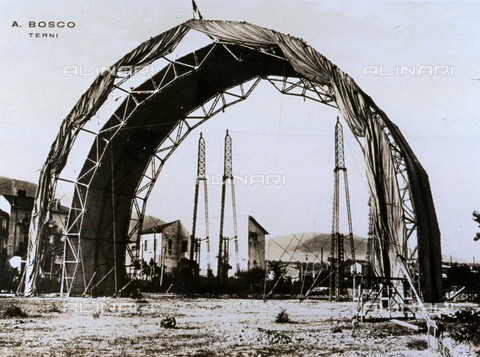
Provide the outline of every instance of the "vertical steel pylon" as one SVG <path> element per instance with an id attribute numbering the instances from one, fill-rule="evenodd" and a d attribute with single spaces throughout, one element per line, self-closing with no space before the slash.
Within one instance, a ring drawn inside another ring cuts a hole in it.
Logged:
<path id="1" fill-rule="evenodd" d="M 222 183 L 222 198 L 220 224 L 219 241 L 218 264 L 218 273 L 217 275 L 221 282 L 225 282 L 228 276 L 229 263 L 228 260 L 228 243 L 229 239 L 224 237 L 223 232 L 224 224 L 226 188 L 227 180 L 230 179 L 232 194 L 232 207 L 233 221 L 234 235 L 233 239 L 235 243 L 236 267 L 236 273 L 240 272 L 239 260 L 238 239 L 237 228 L 236 209 L 235 194 L 233 174 L 232 163 L 232 140 L 227 129 L 225 139 L 224 169 L 224 173 Z"/>
<path id="2" fill-rule="evenodd" d="M 343 286 L 344 264 L 344 242 L 345 236 L 339 232 L 340 180 L 340 172 L 343 172 L 345 191 L 346 205 L 349 233 L 349 240 L 351 251 L 351 258 L 353 262 L 353 273 L 356 274 L 355 256 L 355 252 L 353 236 L 353 228 L 352 224 L 350 202 L 348 185 L 347 170 L 345 164 L 343 132 L 343 128 L 337 115 L 337 121 L 335 127 L 335 157 L 334 180 L 334 189 L 333 212 L 331 242 L 331 267 L 329 297 L 331 301 L 334 291 L 336 302 L 340 299 L 342 284 Z"/>
<path id="3" fill-rule="evenodd" d="M 365 260 L 367 264 L 367 272 L 366 272 L 368 284 L 370 284 L 371 279 L 374 273 L 375 257 L 375 235 L 373 217 L 373 211 L 372 213 L 373 208 L 371 202 L 371 198 L 369 201 L 369 223 L 367 244 L 366 255 Z"/>
<path id="4" fill-rule="evenodd" d="M 200 249 L 201 239 L 197 240 L 196 235 L 197 216 L 198 208 L 199 189 L 200 181 L 204 183 L 205 218 L 205 228 L 206 234 L 205 238 L 207 250 L 207 276 L 213 276 L 211 267 L 210 254 L 209 229 L 208 202 L 208 195 L 206 171 L 206 158 L 205 141 L 201 132 L 198 145 L 198 150 L 197 173 L 195 189 L 194 207 L 193 218 L 193 224 L 190 248 L 190 261 L 196 261 L 200 266 Z"/>

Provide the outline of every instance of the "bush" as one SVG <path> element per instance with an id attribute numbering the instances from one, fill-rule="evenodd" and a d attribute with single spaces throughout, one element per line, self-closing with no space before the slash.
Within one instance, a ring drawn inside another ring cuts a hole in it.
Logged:
<path id="1" fill-rule="evenodd" d="M 44 293 L 55 293 L 60 291 L 61 285 L 60 280 L 54 279 L 45 278 L 41 278 L 38 283 L 38 288 L 39 292 Z"/>
<path id="2" fill-rule="evenodd" d="M 160 326 L 166 329 L 173 328 L 175 328 L 176 324 L 176 319 L 173 317 L 165 317 L 167 318 L 163 318 L 160 323 Z"/>
<path id="3" fill-rule="evenodd" d="M 2 266 L 0 268 L 0 290 L 15 292 L 19 283 L 20 279 L 20 274 L 18 270 L 13 268 L 8 264 L 9 265 Z"/>
<path id="4" fill-rule="evenodd" d="M 48 313 L 61 313 L 62 311 L 56 304 L 54 301 L 49 308 L 47 310 Z"/>
<path id="5" fill-rule="evenodd" d="M 411 341 L 407 342 L 406 347 L 412 350 L 416 350 L 420 351 L 427 350 L 428 348 L 428 342 L 424 340 L 418 339 L 414 339 Z"/>
<path id="6" fill-rule="evenodd" d="M 447 330 L 452 338 L 453 339 L 458 342 L 470 341 L 476 346 L 480 346 L 480 314 L 471 308 L 467 308 L 461 311 L 458 311 L 451 317 L 446 320 L 454 323 L 447 325 Z"/>
<path id="7" fill-rule="evenodd" d="M 19 306 L 12 304 L 8 306 L 7 306 L 3 312 L 2 313 L 3 318 L 27 317 L 28 316 Z"/>
<path id="8" fill-rule="evenodd" d="M 286 309 L 282 309 L 278 314 L 275 319 L 275 322 L 278 323 L 290 323 L 293 321 L 291 321 L 289 316 L 287 312 L 286 313 Z"/>

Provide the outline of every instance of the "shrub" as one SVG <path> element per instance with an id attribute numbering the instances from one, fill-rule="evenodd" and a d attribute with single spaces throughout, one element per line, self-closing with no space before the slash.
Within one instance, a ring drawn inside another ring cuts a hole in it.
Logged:
<path id="1" fill-rule="evenodd" d="M 447 330 L 452 338 L 453 339 L 458 342 L 470 341 L 476 346 L 480 346 L 480 314 L 471 308 L 467 308 L 464 310 L 456 312 L 453 317 L 446 319 L 454 323 L 447 325 Z"/>
<path id="2" fill-rule="evenodd" d="M 289 316 L 285 309 L 281 309 L 281 310 L 276 317 L 275 320 L 276 323 L 290 323 L 293 321 L 291 321 Z"/>
<path id="3" fill-rule="evenodd" d="M 13 268 L 8 264 L 4 266 L 0 266 L 0 290 L 3 290 L 13 292 L 16 290 L 20 280 L 20 274 L 18 270 Z"/>
<path id="4" fill-rule="evenodd" d="M 41 278 L 38 283 L 38 288 L 39 292 L 44 293 L 55 293 L 59 291 L 61 286 L 60 279 Z"/>
<path id="5" fill-rule="evenodd" d="M 418 339 L 414 339 L 411 341 L 407 342 L 406 347 L 412 350 L 416 350 L 420 351 L 427 350 L 428 348 L 428 342 L 424 340 Z"/>
<path id="6" fill-rule="evenodd" d="M 176 319 L 173 317 L 165 317 L 167 318 L 163 318 L 160 323 L 160 326 L 166 329 L 173 328 L 176 326 Z"/>
<path id="7" fill-rule="evenodd" d="M 55 302 L 52 302 L 51 306 L 47 309 L 47 312 L 52 313 L 61 313 L 62 311 L 56 304 Z"/>
<path id="8" fill-rule="evenodd" d="M 9 318 L 22 317 L 26 317 L 28 316 L 19 306 L 12 304 L 8 306 L 7 306 L 3 312 L 2 314 L 3 318 Z"/>

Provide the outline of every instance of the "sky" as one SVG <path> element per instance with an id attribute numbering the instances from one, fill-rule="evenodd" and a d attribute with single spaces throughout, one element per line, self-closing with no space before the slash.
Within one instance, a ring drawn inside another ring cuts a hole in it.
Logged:
<path id="1" fill-rule="evenodd" d="M 351 76 L 400 129 L 429 176 L 441 234 L 443 253 L 471 260 L 480 254 L 480 245 L 472 240 L 480 229 L 472 220 L 472 212 L 480 209 L 479 163 L 480 159 L 480 128 L 479 124 L 480 72 L 478 61 L 480 49 L 480 4 L 472 1 L 357 1 L 243 0 L 196 0 L 205 19 L 245 21 L 301 38 Z M 0 63 L 2 70 L 0 81 L 0 175 L 35 182 L 62 120 L 93 81 L 95 69 L 110 65 L 144 41 L 192 18 L 191 0 L 133 1 L 26 1 L 21 4 L 8 0 L 0 2 Z M 233 141 L 233 172 L 249 182 L 235 184 L 238 222 L 251 215 L 273 236 L 301 232 L 330 232 L 332 219 L 334 148 L 333 131 L 338 111 L 313 102 L 281 95 L 266 83 L 262 83 L 248 100 L 232 107 L 208 121 L 191 134 L 167 162 L 151 196 L 147 212 L 166 221 L 181 219 L 191 231 L 197 154 L 196 147 L 200 131 L 206 139 L 207 171 L 215 182 L 209 185 L 209 208 L 211 219 L 211 236 L 217 235 L 221 187 L 218 183 L 223 173 L 223 139 L 228 128 Z M 348 174 L 354 233 L 366 238 L 368 226 L 368 195 L 363 158 L 355 139 L 344 123 L 346 163 Z M 64 174 L 73 178 L 80 168 L 92 139 L 87 136 L 77 139 L 75 154 L 71 155 Z M 42 21 L 69 23 L 71 27 L 40 29 L 37 24 Z M 251 182 L 251 177 L 281 177 L 281 184 Z M 67 206 L 71 195 L 68 188 L 59 187 L 57 194 Z M 203 46 L 203 41 L 192 34 L 189 44 L 197 48 Z M 76 75 L 63 73 L 67 66 L 76 66 L 81 72 Z M 57 33 L 54 38 L 36 38 L 36 33 Z M 227 220 L 232 219 L 229 197 L 227 203 Z M 91 120 L 98 125 L 105 119 L 99 115 Z M 346 219 L 342 215 L 341 225 L 345 231 Z"/>

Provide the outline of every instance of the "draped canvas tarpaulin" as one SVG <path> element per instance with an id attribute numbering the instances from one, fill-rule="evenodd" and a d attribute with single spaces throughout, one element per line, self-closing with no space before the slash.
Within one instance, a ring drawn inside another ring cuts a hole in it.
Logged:
<path id="1" fill-rule="evenodd" d="M 400 131 L 376 105 L 371 98 L 360 89 L 353 79 L 344 73 L 327 59 L 300 39 L 245 23 L 209 21 L 191 21 L 186 24 L 194 29 L 226 42 L 236 42 L 254 46 L 266 46 L 277 45 L 297 72 L 306 78 L 323 85 L 327 85 L 333 87 L 334 97 L 339 109 L 355 136 L 366 138 L 365 157 L 370 192 L 374 200 L 374 214 L 375 228 L 380 235 L 383 247 L 382 251 L 383 269 L 384 274 L 397 269 L 395 259 L 396 254 L 404 256 L 405 236 L 404 216 L 394 166 L 391 149 L 378 120 L 374 118 L 373 112 L 377 113 L 383 123 L 387 127 L 396 143 L 400 148 L 404 157 L 417 221 L 418 250 L 422 291 L 425 300 L 431 302 L 442 301 L 441 258 L 440 234 L 427 174 L 417 159 Z"/>
<path id="2" fill-rule="evenodd" d="M 111 91 L 118 72 L 124 69 L 131 71 L 133 67 L 142 67 L 171 52 L 188 31 L 187 27 L 180 25 L 143 43 L 97 77 L 91 86 L 82 96 L 70 113 L 63 121 L 59 132 L 52 146 L 46 161 L 41 170 L 29 232 L 28 252 L 26 265 L 25 296 L 30 296 L 36 293 L 36 283 L 39 271 L 39 251 L 42 232 L 49 219 L 48 214 L 49 203 L 53 198 L 52 180 L 61 173 L 66 164 L 72 143 L 78 131 L 97 111 L 102 105 Z"/>
<path id="3" fill-rule="evenodd" d="M 424 297 L 427 302 L 442 301 L 441 282 L 441 262 L 440 235 L 427 175 L 398 129 L 353 80 L 317 51 L 300 39 L 271 30 L 243 22 L 190 20 L 142 44 L 111 67 L 112 70 L 99 76 L 65 120 L 42 171 L 30 232 L 27 276 L 26 295 L 34 294 L 36 276 L 38 269 L 38 247 L 41 230 L 47 219 L 48 203 L 52 195 L 51 180 L 58 175 L 66 162 L 71 142 L 76 132 L 99 108 L 113 87 L 116 70 L 122 66 L 143 66 L 169 53 L 190 29 L 204 33 L 214 40 L 261 50 L 270 47 L 278 47 L 298 75 L 321 85 L 331 88 L 335 102 L 354 135 L 365 138 L 365 160 L 370 192 L 373 198 L 375 226 L 383 241 L 382 253 L 384 273 L 395 270 L 395 254 L 404 254 L 405 236 L 404 214 L 390 144 L 381 125 L 387 127 L 404 158 L 412 196 L 412 203 L 416 213 L 420 268 Z"/>

